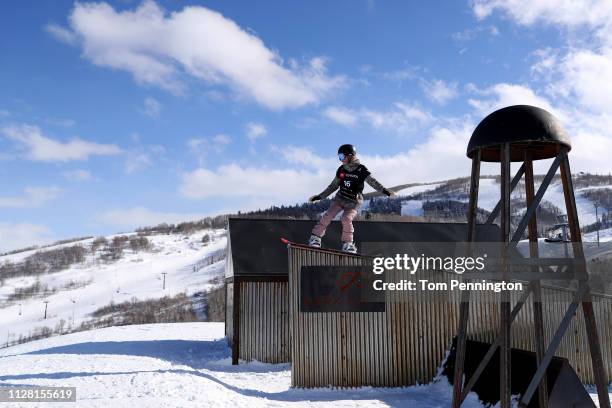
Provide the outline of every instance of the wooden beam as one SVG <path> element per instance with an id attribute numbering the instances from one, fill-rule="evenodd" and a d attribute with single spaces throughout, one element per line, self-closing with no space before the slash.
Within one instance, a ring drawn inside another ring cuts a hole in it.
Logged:
<path id="1" fill-rule="evenodd" d="M 545 177 L 539 187 L 538 191 L 519 224 L 510 242 L 513 247 L 520 239 L 527 226 L 528 223 L 535 212 L 541 201 L 561 162 L 566 155 L 563 150 L 554 160 Z"/>
<path id="2" fill-rule="evenodd" d="M 453 397 L 452 408 L 460 408 L 462 401 L 462 390 L 466 350 L 467 330 L 469 315 L 469 304 L 470 296 L 469 291 L 462 291 L 459 314 L 459 323 L 455 359 L 453 390 Z M 469 243 L 476 241 L 476 221 L 478 197 L 481 159 L 481 150 L 478 150 L 472 159 L 472 166 L 470 184 L 470 192 L 468 212 L 467 240 L 468 244 L 468 253 L 470 250 Z"/>
<path id="3" fill-rule="evenodd" d="M 540 280 L 532 281 L 534 291 L 533 304 L 534 337 L 536 348 L 536 355 L 537 365 L 541 364 L 545 353 L 544 336 L 544 326 L 541 287 Z M 526 204 L 528 208 L 533 204 L 535 197 L 535 192 L 532 155 L 531 151 L 526 150 L 524 163 L 525 171 L 525 186 Z M 537 217 L 535 212 L 528 223 L 528 234 L 530 246 L 530 258 L 535 259 L 539 258 L 539 254 L 537 230 Z M 538 389 L 538 400 L 540 408 L 548 408 L 548 389 L 546 376 L 544 376 Z M 531 271 L 537 273 L 539 269 L 535 266 L 531 266 Z"/>
<path id="4" fill-rule="evenodd" d="M 496 205 L 486 220 L 485 225 L 491 225 L 495 219 L 499 214 L 501 207 L 501 199 Z M 511 185 L 510 191 L 512 192 L 518 184 L 523 175 L 524 171 L 524 165 L 522 164 L 515 175 L 512 180 Z"/>
<path id="5" fill-rule="evenodd" d="M 464 388 L 462 394 L 462 402 L 463 402 L 473 387 L 493 356 L 499 346 L 502 338 L 498 335 L 495 340 L 488 350 L 475 371 Z M 533 283 L 529 285 L 527 290 L 523 292 L 520 299 L 517 302 L 513 309 L 510 317 L 510 321 L 513 322 L 523 306 L 533 289 Z"/>
<path id="6" fill-rule="evenodd" d="M 585 292 L 582 301 L 582 306 L 585 319 L 585 323 L 590 352 L 600 408 L 610 408 L 610 401 L 607 388 L 606 374 L 603 359 L 592 301 L 590 290 L 588 283 L 584 282 L 585 288 Z M 580 229 L 569 162 L 566 154 L 561 163 L 561 179 L 562 181 L 570 231 L 574 257 L 582 263 L 576 269 L 577 276 L 588 278 L 588 274 L 586 268 L 586 263 L 583 251 Z"/>
<path id="7" fill-rule="evenodd" d="M 511 332 L 510 309 L 510 295 L 507 291 L 503 291 L 501 295 L 500 312 L 500 408 L 511 408 Z M 510 231 L 510 189 L 511 185 L 510 176 L 511 165 L 510 158 L 510 143 L 505 143 L 500 146 L 501 166 L 500 172 L 501 176 L 500 185 L 501 189 L 500 196 L 501 208 L 500 217 L 501 237 L 500 241 L 508 244 Z M 507 257 L 507 250 L 504 245 L 502 252 L 502 278 L 505 282 L 508 278 L 507 274 L 508 268 L 506 261 Z"/>
<path id="8" fill-rule="evenodd" d="M 542 360 L 541 364 L 539 364 L 535 374 L 530 383 L 527 389 L 521 398 L 519 404 L 522 407 L 527 407 L 536 389 L 545 375 L 548 367 L 578 307 L 578 303 L 585 293 L 586 287 L 583 283 L 575 293 L 573 299 L 556 331 L 546 352 Z"/>

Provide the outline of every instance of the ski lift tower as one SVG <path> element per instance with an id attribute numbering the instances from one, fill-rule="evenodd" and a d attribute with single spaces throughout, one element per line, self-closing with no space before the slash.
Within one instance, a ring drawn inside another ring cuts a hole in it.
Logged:
<path id="1" fill-rule="evenodd" d="M 466 345 L 470 304 L 468 291 L 463 291 L 461 298 L 453 390 L 453 408 L 459 407 L 499 347 L 500 385 L 500 400 L 502 408 L 509 408 L 511 403 L 511 366 L 510 362 L 512 322 L 529 295 L 532 294 L 537 365 L 536 371 L 519 402 L 520 407 L 526 407 L 537 390 L 539 407 L 548 407 L 546 380 L 546 371 L 578 307 L 582 305 L 589 342 L 589 347 L 600 407 L 610 408 L 605 371 L 588 280 L 568 156 L 571 147 L 570 140 L 554 116 L 542 109 L 526 105 L 517 105 L 503 108 L 492 113 L 482 120 L 473 133 L 467 148 L 467 156 L 472 159 L 471 183 L 468 216 L 468 242 L 475 241 L 476 216 L 481 162 L 498 162 L 501 166 L 500 200 L 486 222 L 491 223 L 500 215 L 501 238 L 505 251 L 515 247 L 527 227 L 530 245 L 530 256 L 536 265 L 529 275 L 529 286 L 521 300 L 511 309 L 509 292 L 505 291 L 501 294 L 499 335 L 464 386 L 463 379 L 466 357 Z M 543 315 L 540 280 L 545 277 L 554 280 L 557 273 L 538 259 L 536 210 L 559 167 L 572 243 L 574 273 L 570 279 L 577 282 L 577 288 L 570 304 L 549 345 L 544 345 Z M 524 174 L 527 209 L 514 232 L 510 231 L 510 195 Z M 533 160 L 554 159 L 536 194 L 534 185 Z M 511 181 L 511 162 L 523 162 Z M 502 276 L 506 279 L 513 279 L 505 261 L 502 265 Z"/>

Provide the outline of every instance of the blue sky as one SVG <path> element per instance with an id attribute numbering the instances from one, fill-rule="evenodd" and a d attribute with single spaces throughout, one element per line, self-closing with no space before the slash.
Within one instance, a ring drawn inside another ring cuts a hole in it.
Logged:
<path id="1" fill-rule="evenodd" d="M 226 212 L 300 202 L 326 187 L 337 164 L 334 153 L 340 143 L 355 143 L 363 161 L 382 183 L 389 186 L 468 175 L 469 167 L 464 148 L 478 120 L 499 107 L 520 103 L 535 104 L 556 113 L 573 136 L 573 169 L 609 173 L 612 117 L 612 81 L 611 6 L 606 1 L 494 0 L 419 2 L 363 0 L 326 2 L 161 1 L 57 2 L 20 1 L 3 2 L 0 17 L 0 170 L 3 188 L 0 192 L 0 251 L 80 235 L 106 234 L 165 221 L 173 222 Z"/>

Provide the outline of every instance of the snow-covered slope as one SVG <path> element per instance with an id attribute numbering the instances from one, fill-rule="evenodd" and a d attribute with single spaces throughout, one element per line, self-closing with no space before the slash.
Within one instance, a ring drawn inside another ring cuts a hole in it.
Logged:
<path id="1" fill-rule="evenodd" d="M 599 231 L 599 236 L 600 242 L 611 242 L 612 240 L 612 228 L 606 228 L 608 229 L 603 229 Z M 595 231 L 585 234 L 584 233 L 583 241 L 586 242 L 596 242 L 597 240 L 597 232 Z"/>
<path id="2" fill-rule="evenodd" d="M 395 191 L 399 195 L 407 196 L 412 195 L 418 193 L 430 191 L 444 184 L 444 181 L 439 183 L 425 184 L 414 186 L 409 187 L 399 190 Z"/>
<path id="3" fill-rule="evenodd" d="M 82 321 L 91 320 L 91 312 L 112 302 L 116 304 L 130 300 L 134 297 L 140 300 L 170 296 L 183 292 L 189 295 L 212 287 L 211 279 L 223 275 L 224 261 L 208 264 L 207 257 L 224 250 L 226 246 L 224 230 L 203 230 L 190 235 L 176 234 L 147 236 L 153 246 L 151 250 L 134 252 L 126 250 L 122 258 L 116 261 L 106 263 L 89 254 L 86 262 L 61 271 L 42 275 L 38 277 L 30 276 L 7 279 L 0 289 L 0 344 L 17 340 L 20 334 L 26 336 L 36 328 L 46 326 L 53 330 L 62 318 L 67 326 L 77 327 Z M 18 288 L 25 288 L 37 281 L 51 289 L 58 289 L 55 293 L 42 297 L 34 297 L 12 302 L 8 307 L 5 299 Z M 34 252 L 28 250 L 28 254 L 20 253 L 0 257 L 0 263 L 7 261 L 18 262 Z M 211 236 L 211 242 L 205 245 L 201 242 L 204 234 Z M 81 244 L 86 246 L 91 244 L 92 239 L 82 242 L 65 244 L 61 246 Z M 47 319 L 44 319 L 44 300 L 48 301 Z M 71 282 L 77 283 L 72 290 L 64 287 Z M 163 289 L 163 276 L 165 272 L 165 289 Z M 50 247 L 43 250 L 52 250 L 58 247 Z"/>
<path id="4" fill-rule="evenodd" d="M 76 387 L 77 403 L 53 403 L 53 407 L 131 407 L 248 407 L 377 407 L 404 406 L 414 408 L 445 408 L 450 406 L 451 388 L 446 379 L 427 385 L 404 388 L 313 389 L 309 390 L 290 388 L 290 364 L 273 365 L 254 362 L 231 366 L 230 350 L 227 346 L 222 323 L 174 323 L 170 324 L 136 325 L 104 328 L 44 339 L 0 350 L 0 386 L 15 385 L 36 385 Z M 463 406 L 467 408 L 482 407 L 472 392 Z M 21 403 L 10 407 L 33 407 L 33 403 Z"/>
<path id="5" fill-rule="evenodd" d="M 605 188 L 612 188 L 612 186 L 595 186 L 576 189 L 575 194 L 576 203 L 578 211 L 580 225 L 583 226 L 594 223 L 596 220 L 595 208 L 592 201 L 582 195 L 582 193 L 591 190 Z M 545 194 L 544 199 L 558 206 L 565 212 L 565 204 L 562 186 L 560 182 L 551 185 Z M 606 210 L 599 207 L 599 216 Z"/>
<path id="6" fill-rule="evenodd" d="M 419 193 L 432 192 L 427 196 L 427 200 L 451 200 L 467 202 L 467 198 L 465 194 L 460 195 L 451 193 L 457 186 L 451 187 L 448 181 L 439 183 L 415 186 L 398 191 L 398 195 L 407 196 Z M 612 185 L 597 185 L 577 188 L 575 194 L 579 217 L 580 225 L 584 226 L 595 222 L 595 208 L 592 201 L 582 194 L 586 192 L 599 189 L 612 189 Z M 494 178 L 481 178 L 479 185 L 478 206 L 484 210 L 491 211 L 499 201 L 500 193 L 500 185 Z M 549 187 L 542 199 L 558 207 L 562 213 L 566 213 L 562 185 L 560 181 L 554 181 Z M 409 199 L 402 202 L 402 215 L 423 215 L 422 205 L 425 200 L 419 199 Z M 513 199 L 525 200 L 524 195 L 524 186 L 520 185 L 512 194 Z M 599 215 L 605 212 L 605 208 L 599 207 Z M 466 179 L 464 188 L 466 192 L 468 187 Z M 432 190 L 439 188 L 436 192 Z"/>

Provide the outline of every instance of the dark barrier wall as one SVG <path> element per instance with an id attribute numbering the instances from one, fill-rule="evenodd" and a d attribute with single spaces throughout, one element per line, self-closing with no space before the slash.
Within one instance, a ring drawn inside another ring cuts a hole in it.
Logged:
<path id="1" fill-rule="evenodd" d="M 316 221 L 303 220 L 251 219 L 229 218 L 228 258 L 226 266 L 226 277 L 237 275 L 288 275 L 288 261 L 286 247 L 280 240 L 281 236 L 296 243 L 306 243 Z M 355 241 L 358 245 L 364 242 L 451 242 L 464 241 L 467 235 L 465 223 L 439 223 L 360 221 L 355 221 Z M 339 221 L 332 221 L 322 242 L 324 247 L 339 249 L 341 245 L 341 226 Z M 495 224 L 487 228 L 478 227 L 479 240 L 491 242 L 499 241 L 499 229 Z"/>

